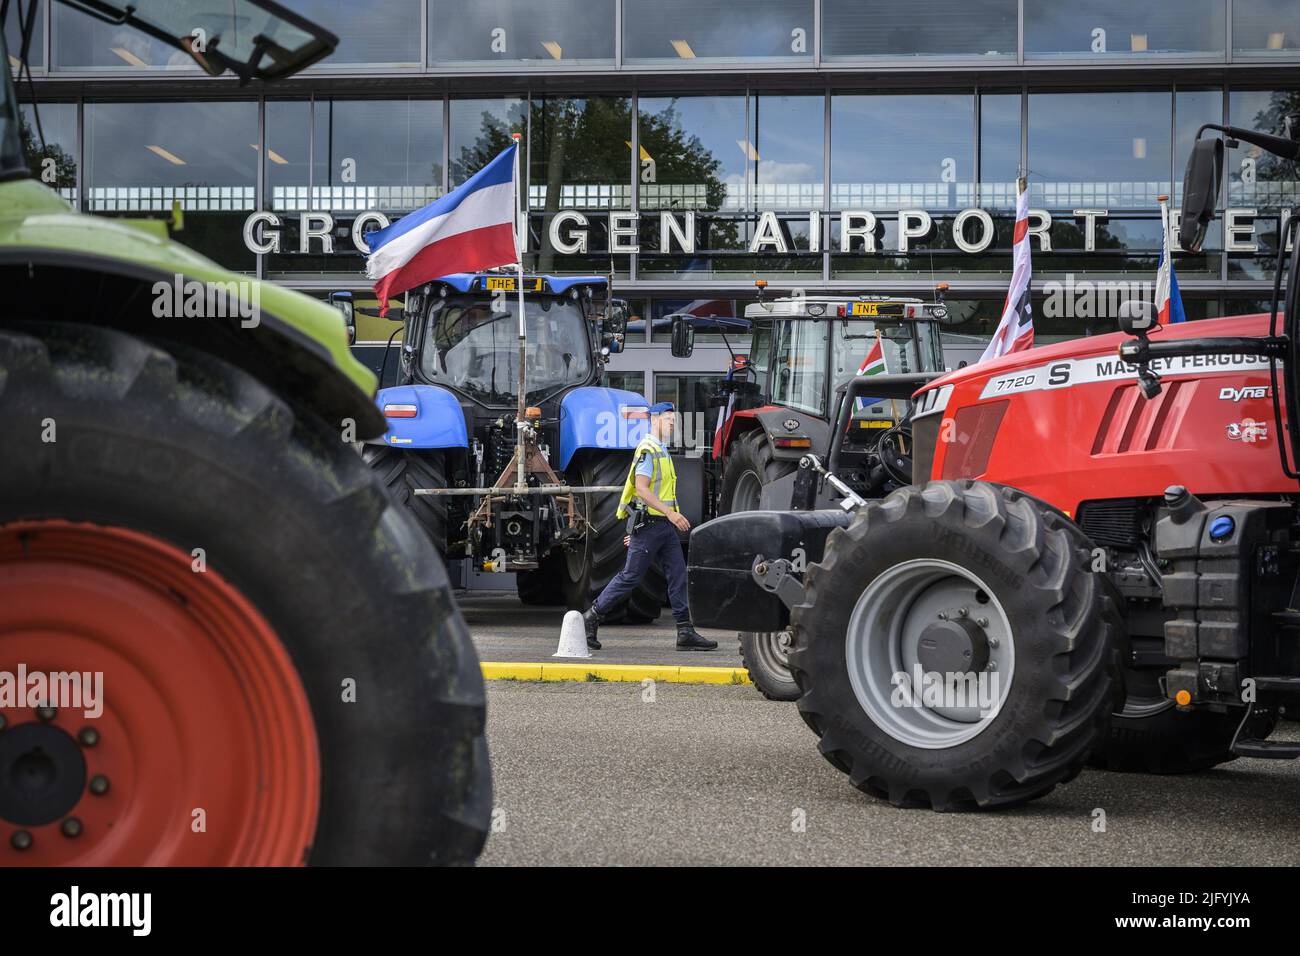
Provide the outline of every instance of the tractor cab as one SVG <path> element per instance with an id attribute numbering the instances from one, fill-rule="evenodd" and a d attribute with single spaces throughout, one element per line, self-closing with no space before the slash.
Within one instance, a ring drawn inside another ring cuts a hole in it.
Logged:
<path id="1" fill-rule="evenodd" d="M 949 313 L 942 300 L 877 296 L 788 296 L 766 299 L 766 283 L 759 280 L 760 301 L 745 308 L 749 342 L 731 347 L 732 365 L 714 395 L 723 420 L 715 435 L 711 459 L 715 513 L 790 507 L 798 461 L 810 452 L 825 456 L 831 444 L 832 423 L 844 417 L 846 479 L 860 494 L 878 493 L 910 482 L 910 394 L 944 370 L 939 330 Z M 695 324 L 681 319 L 673 327 L 673 355 L 683 358 L 693 352 Z M 881 391 L 846 400 L 848 385 L 863 377 L 879 378 Z"/>
<path id="2" fill-rule="evenodd" d="M 449 275 L 410 294 L 405 312 L 407 327 L 398 380 L 441 386 L 459 395 L 465 404 L 484 410 L 516 407 L 519 395 L 519 278 L 513 275 L 486 273 Z M 591 384 L 599 377 L 604 357 L 621 351 L 627 306 L 619 300 L 607 301 L 608 281 L 602 277 L 524 276 L 524 283 L 526 405 L 540 406 L 568 388 Z"/>
<path id="3" fill-rule="evenodd" d="M 846 385 L 859 376 L 935 373 L 944 370 L 938 323 L 947 313 L 946 306 L 908 299 L 871 296 L 852 299 L 825 297 L 784 298 L 749 306 L 745 312 L 753 327 L 749 357 L 761 395 L 768 402 L 829 420 Z M 853 416 L 854 428 L 866 429 L 888 427 L 904 416 L 905 402 L 869 397 L 858 400 Z"/>

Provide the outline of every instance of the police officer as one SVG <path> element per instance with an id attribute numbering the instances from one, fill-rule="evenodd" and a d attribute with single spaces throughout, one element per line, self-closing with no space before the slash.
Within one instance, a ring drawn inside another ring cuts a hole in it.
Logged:
<path id="1" fill-rule="evenodd" d="M 671 439 L 675 423 L 674 406 L 666 401 L 649 407 L 650 433 L 637 444 L 616 515 L 623 520 L 636 513 L 625 566 L 598 596 L 584 616 L 587 644 L 592 649 L 602 648 L 597 636 L 599 625 L 636 587 L 654 561 L 658 561 L 667 578 L 671 603 L 677 625 L 676 647 L 680 651 L 713 651 L 718 643 L 698 635 L 691 624 L 687 596 L 687 576 L 680 534 L 689 531 L 690 523 L 677 509 L 675 467 L 663 444 Z"/>

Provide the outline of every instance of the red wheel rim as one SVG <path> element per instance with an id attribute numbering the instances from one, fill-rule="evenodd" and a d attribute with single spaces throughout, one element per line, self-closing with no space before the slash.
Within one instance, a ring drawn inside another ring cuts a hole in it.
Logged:
<path id="1" fill-rule="evenodd" d="M 58 819 L 32 826 L 0 816 L 0 865 L 290 865 L 304 863 L 318 815 L 320 770 L 314 722 L 297 671 L 273 629 L 239 590 L 211 569 L 195 571 L 192 556 L 147 534 L 120 528 L 62 521 L 35 521 L 0 526 L 0 668 L 16 679 L 21 664 L 29 675 L 65 672 L 102 673 L 102 715 L 87 717 L 83 708 L 59 707 L 54 716 L 0 697 L 0 810 L 12 806 L 2 789 L 24 779 L 29 789 L 57 776 L 63 789 L 23 791 L 41 795 L 52 812 L 76 800 Z M 71 739 L 84 762 L 84 786 L 77 790 L 75 764 L 60 733 Z M 18 773 L 37 765 L 45 776 Z M 33 738 L 55 746 L 33 746 Z"/>

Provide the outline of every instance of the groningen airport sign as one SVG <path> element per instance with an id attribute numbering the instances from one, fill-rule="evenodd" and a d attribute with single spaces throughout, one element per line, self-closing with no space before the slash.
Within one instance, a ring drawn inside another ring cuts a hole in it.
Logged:
<path id="1" fill-rule="evenodd" d="M 936 215 L 921 209 L 902 209 L 893 217 L 866 210 L 847 210 L 837 213 L 807 212 L 808 235 L 797 248 L 787 227 L 799 214 L 760 211 L 748 249 L 749 254 L 821 253 L 827 216 L 839 216 L 838 252 L 909 252 L 911 244 L 933 236 Z M 658 219 L 658 245 L 655 254 L 696 254 L 698 218 L 696 212 L 629 212 L 588 213 L 567 208 L 551 215 L 547 231 L 550 249 L 561 255 L 584 255 L 591 251 L 612 254 L 641 253 L 641 221 L 655 215 Z M 243 226 L 244 245 L 253 253 L 335 254 L 337 238 L 345 238 L 330 212 L 304 212 L 296 215 L 296 248 L 283 248 L 288 216 L 264 210 L 248 215 Z M 978 255 L 992 248 L 997 232 L 993 216 L 979 207 L 957 211 L 952 223 L 953 243 L 963 253 Z M 1255 208 L 1228 208 L 1224 213 L 1225 253 L 1254 253 L 1260 251 L 1254 233 Z M 380 211 L 366 211 L 354 215 L 348 233 L 351 246 L 336 251 L 368 253 L 363 237 L 367 232 L 387 226 L 391 219 Z M 1097 208 L 1073 209 L 1074 220 L 1082 225 L 1085 252 L 1096 252 L 1097 224 L 1109 218 L 1109 210 Z M 1029 235 L 1037 238 L 1037 249 L 1052 252 L 1050 230 L 1054 220 L 1049 210 L 1030 210 Z M 593 220 L 599 218 L 608 236 L 608 249 L 589 250 Z M 883 249 L 885 219 L 896 218 L 898 226 L 893 249 Z M 1172 240 L 1177 247 L 1177 214 L 1175 210 Z M 1006 223 L 1012 223 L 1011 215 L 1001 216 Z"/>

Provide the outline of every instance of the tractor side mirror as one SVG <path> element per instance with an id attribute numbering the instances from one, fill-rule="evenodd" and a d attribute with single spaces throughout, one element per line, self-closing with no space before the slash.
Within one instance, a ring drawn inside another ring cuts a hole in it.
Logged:
<path id="1" fill-rule="evenodd" d="M 1141 299 L 1134 299 L 1121 303 L 1118 312 L 1118 321 L 1121 329 L 1129 335 L 1138 336 L 1143 335 L 1157 324 L 1157 313 L 1152 303 Z"/>
<path id="2" fill-rule="evenodd" d="M 677 315 L 673 317 L 671 331 L 671 355 L 676 358 L 689 358 L 693 354 L 695 330 L 688 316 Z"/>
<path id="3" fill-rule="evenodd" d="M 610 334 L 620 334 L 626 331 L 629 315 L 629 306 L 625 299 L 611 299 L 607 305 L 603 322 L 604 326 L 603 331 Z"/>
<path id="4" fill-rule="evenodd" d="M 1179 238 L 1182 248 L 1191 252 L 1199 252 L 1205 240 L 1209 225 L 1214 216 L 1222 173 L 1224 144 L 1220 137 L 1198 139 L 1194 145 L 1185 171 Z"/>
<path id="5" fill-rule="evenodd" d="M 357 337 L 357 330 L 354 304 L 351 292 L 334 292 L 329 295 L 329 303 L 340 312 L 343 318 L 348 337 L 349 346 L 355 345 Z"/>

